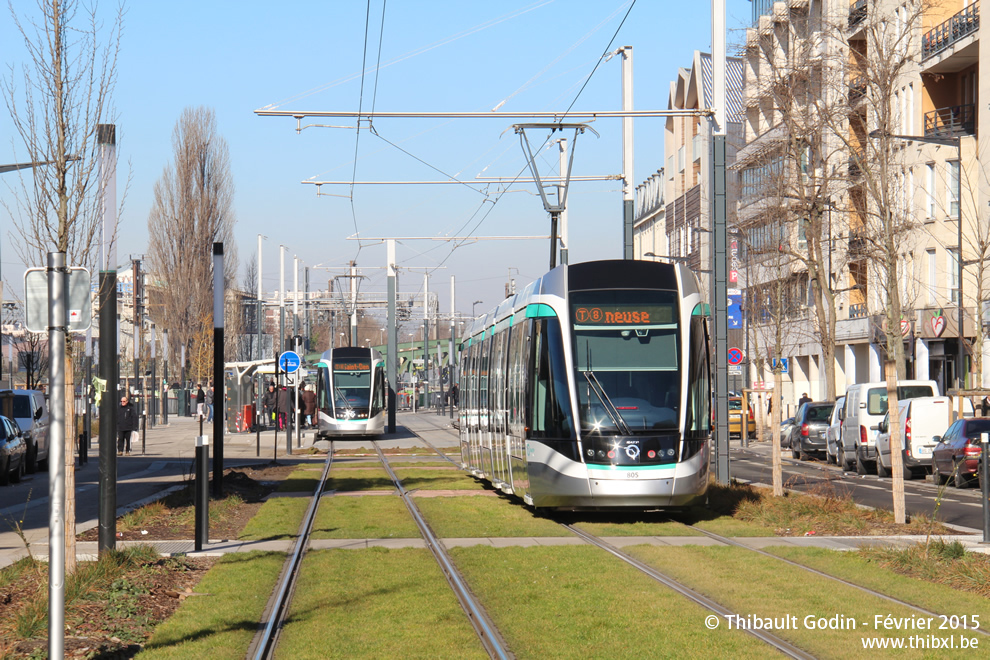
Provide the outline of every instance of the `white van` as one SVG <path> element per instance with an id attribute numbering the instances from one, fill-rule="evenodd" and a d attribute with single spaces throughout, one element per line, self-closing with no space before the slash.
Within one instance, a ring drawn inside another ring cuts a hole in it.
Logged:
<path id="1" fill-rule="evenodd" d="M 901 443 L 903 460 L 903 475 L 905 479 L 912 479 L 915 474 L 920 474 L 932 467 L 932 451 L 937 443 L 932 439 L 936 436 L 942 436 L 959 414 L 950 397 L 938 396 L 916 398 L 899 402 L 899 413 Z M 889 477 L 892 470 L 889 429 L 885 423 L 881 423 L 876 442 L 878 476 Z M 974 416 L 973 403 L 967 398 L 963 398 L 963 415 L 968 418 Z"/>
<path id="2" fill-rule="evenodd" d="M 850 469 L 850 462 L 855 461 L 857 473 L 863 475 L 876 465 L 876 439 L 879 424 L 887 411 L 887 386 L 886 381 L 852 384 L 847 389 L 844 409 L 839 413 L 842 421 L 838 463 L 845 469 Z M 939 396 L 938 384 L 932 380 L 903 380 L 898 382 L 898 400 L 905 400 L 923 397 Z"/>
<path id="3" fill-rule="evenodd" d="M 33 474 L 38 468 L 47 469 L 49 453 L 49 427 L 50 421 L 47 403 L 44 393 L 37 390 L 0 390 L 0 413 L 14 420 L 23 432 L 27 450 L 25 459 L 26 471 Z"/>

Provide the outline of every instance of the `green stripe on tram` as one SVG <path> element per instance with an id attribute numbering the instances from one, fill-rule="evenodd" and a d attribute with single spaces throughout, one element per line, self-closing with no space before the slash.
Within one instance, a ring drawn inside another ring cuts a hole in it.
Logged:
<path id="1" fill-rule="evenodd" d="M 676 468 L 677 464 L 645 465 L 610 465 L 587 463 L 588 469 L 592 469 L 606 471 L 612 470 L 617 471 L 649 471 L 672 470 Z"/>
<path id="2" fill-rule="evenodd" d="M 557 317 L 556 313 L 551 306 L 543 303 L 535 303 L 533 304 L 529 304 L 526 309 L 526 318 L 534 318 Z"/>

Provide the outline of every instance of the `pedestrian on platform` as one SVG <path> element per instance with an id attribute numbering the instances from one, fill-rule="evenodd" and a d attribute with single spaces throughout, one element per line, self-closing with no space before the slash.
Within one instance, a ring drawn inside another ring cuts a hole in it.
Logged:
<path id="1" fill-rule="evenodd" d="M 277 400 L 277 408 L 278 430 L 284 430 L 291 408 L 290 392 L 288 388 L 284 386 L 278 391 Z"/>
<path id="2" fill-rule="evenodd" d="M 205 393 L 205 401 L 208 417 L 206 421 L 211 422 L 213 421 L 214 413 L 214 386 L 211 384 Z"/>
<path id="3" fill-rule="evenodd" d="M 277 395 L 274 382 L 270 382 L 262 398 L 262 402 L 265 422 L 266 427 L 270 425 L 275 421 L 275 412 L 277 405 Z"/>
<path id="4" fill-rule="evenodd" d="M 810 403 L 812 400 L 805 391 L 802 395 L 798 402 L 799 407 L 805 403 Z"/>
<path id="5" fill-rule="evenodd" d="M 308 428 L 314 428 L 316 424 L 317 400 L 315 392 L 309 389 L 309 386 L 304 384 L 300 396 L 302 400 L 305 423 Z"/>
<path id="6" fill-rule="evenodd" d="M 132 433 L 138 430 L 138 419 L 137 412 L 126 393 L 121 396 L 120 405 L 117 412 L 117 429 L 118 433 L 117 444 L 117 455 L 120 456 L 125 454 L 129 455 L 131 451 L 131 441 Z"/>
<path id="7" fill-rule="evenodd" d="M 203 420 L 205 416 L 205 401 L 206 399 L 204 391 L 201 384 L 197 383 L 196 388 L 197 388 L 196 392 L 197 416 L 200 420 Z"/>

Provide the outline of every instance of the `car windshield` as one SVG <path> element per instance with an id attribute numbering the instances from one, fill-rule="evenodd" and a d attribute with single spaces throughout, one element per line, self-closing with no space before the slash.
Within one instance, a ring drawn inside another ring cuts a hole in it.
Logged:
<path id="1" fill-rule="evenodd" d="M 738 411 L 742 409 L 742 403 L 741 399 L 728 399 L 728 407 L 729 411 Z"/>
<path id="2" fill-rule="evenodd" d="M 809 406 L 804 419 L 808 422 L 826 422 L 828 421 L 834 406 L 832 405 L 827 405 L 823 406 Z"/>
<path id="3" fill-rule="evenodd" d="M 881 415 L 886 413 L 888 406 L 887 387 L 869 389 L 867 395 L 867 410 L 870 415 Z M 923 397 L 929 397 L 934 396 L 931 385 L 913 385 L 911 386 L 898 386 L 897 391 L 898 400 L 904 400 Z"/>
<path id="4" fill-rule="evenodd" d="M 968 420 L 965 425 L 965 435 L 967 439 L 979 439 L 982 433 L 990 433 L 990 419 Z"/>
<path id="5" fill-rule="evenodd" d="M 30 397 L 27 395 L 15 395 L 13 398 L 13 409 L 12 411 L 13 417 L 20 419 L 31 418 L 32 414 L 30 404 Z"/>

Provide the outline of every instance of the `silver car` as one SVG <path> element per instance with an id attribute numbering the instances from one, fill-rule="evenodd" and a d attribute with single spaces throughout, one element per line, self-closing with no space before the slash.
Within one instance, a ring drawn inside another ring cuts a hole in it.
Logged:
<path id="1" fill-rule="evenodd" d="M 845 397 L 839 396 L 831 413 L 826 431 L 826 459 L 828 463 L 838 464 L 838 448 L 840 440 L 841 425 L 841 421 L 839 417 L 839 411 L 844 407 Z"/>

